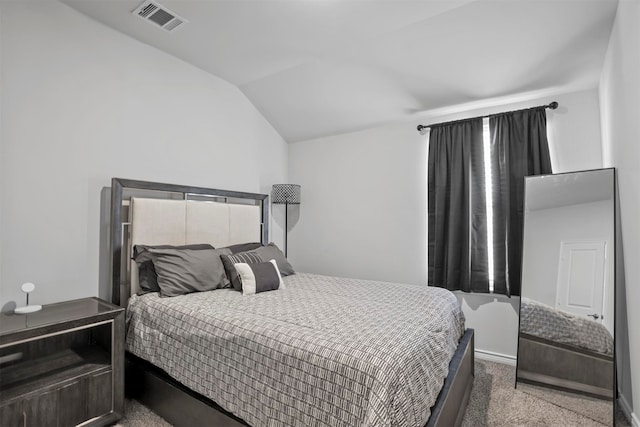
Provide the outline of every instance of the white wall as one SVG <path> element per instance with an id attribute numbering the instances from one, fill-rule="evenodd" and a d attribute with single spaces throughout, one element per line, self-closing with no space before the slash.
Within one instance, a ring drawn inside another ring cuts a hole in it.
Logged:
<path id="1" fill-rule="evenodd" d="M 0 307 L 13 300 L 23 304 L 24 297 L 19 289 L 21 282 L 32 281 L 39 285 L 32 297 L 32 303 L 48 303 L 67 299 L 105 294 L 103 289 L 98 290 L 99 280 L 106 288 L 109 274 L 105 265 L 106 243 L 101 236 L 107 226 L 100 218 L 109 212 L 102 200 L 107 200 L 111 177 L 117 177 L 257 192 L 268 192 L 272 183 L 287 181 L 287 144 L 236 87 L 179 60 L 112 30 L 55 1 L 1 2 L 0 45 L 2 58 L 1 79 L 2 143 L 0 176 L 2 213 L 1 220 Z"/>
<path id="2" fill-rule="evenodd" d="M 640 113 L 640 3 L 636 0 L 621 0 L 619 4 L 600 83 L 600 98 L 602 115 L 603 149 L 604 165 L 617 167 L 619 203 L 619 225 L 621 232 L 618 249 L 617 284 L 618 288 L 616 348 L 622 359 L 618 366 L 618 375 L 624 406 L 635 413 L 633 425 L 640 426 L 640 326 L 640 311 L 636 308 L 640 299 Z"/>
<path id="3" fill-rule="evenodd" d="M 289 237 L 290 247 L 289 256 L 297 269 L 317 273 L 419 284 L 424 283 L 426 248 L 425 242 L 426 230 L 426 145 L 413 126 L 399 125 L 306 142 L 290 144 L 289 155 L 289 173 L 291 181 L 302 185 L 302 201 L 299 222 L 293 227 Z"/>
<path id="4" fill-rule="evenodd" d="M 3 114 L 2 107 L 3 109 L 3 104 L 1 100 L 4 96 L 2 90 L 3 87 L 1 82 L 2 78 L 3 58 L 1 39 L 0 40 L 0 284 L 3 272 L 3 265 L 2 258 L 3 260 L 2 249 L 3 245 L 1 243 L 4 239 L 3 229 L 2 225 L 3 221 L 3 211 L 4 199 L 3 195 L 4 191 L 4 185 L 2 182 L 2 173 L 1 171 L 4 167 L 4 147 Z M 1 29 L 3 18 L 2 19 L 3 11 L 0 5 L 0 37 L 2 36 Z M 0 301 L 2 298 L 1 291 L 0 293 Z"/>
<path id="5" fill-rule="evenodd" d="M 558 101 L 560 105 L 557 110 L 547 110 L 548 124 L 548 135 L 550 147 L 553 172 L 558 173 L 601 168 L 603 164 L 602 157 L 600 115 L 597 88 L 561 96 L 551 97 Z"/>
<path id="6" fill-rule="evenodd" d="M 302 185 L 302 200 L 298 219 L 289 236 L 290 247 L 289 256 L 297 269 L 316 273 L 419 284 L 427 282 L 426 248 L 426 177 L 427 155 L 426 138 L 416 131 L 417 123 L 432 123 L 545 104 L 555 100 L 561 104 L 558 110 L 548 112 L 549 131 L 552 141 L 552 162 L 555 172 L 602 167 L 597 90 L 593 89 L 436 117 L 356 132 L 290 144 L 289 149 L 289 181 Z M 482 351 L 516 358 L 519 299 L 479 294 L 460 294 L 468 326 L 476 329 L 476 348 Z"/>

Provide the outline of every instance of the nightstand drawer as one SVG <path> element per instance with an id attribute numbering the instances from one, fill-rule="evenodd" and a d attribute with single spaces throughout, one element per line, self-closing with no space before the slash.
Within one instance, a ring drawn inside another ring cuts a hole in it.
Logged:
<path id="1" fill-rule="evenodd" d="M 86 405 L 88 413 L 88 419 L 104 415 L 110 413 L 113 407 L 112 390 L 112 372 L 106 372 L 100 374 L 94 375 L 86 379 L 87 385 L 87 401 Z"/>

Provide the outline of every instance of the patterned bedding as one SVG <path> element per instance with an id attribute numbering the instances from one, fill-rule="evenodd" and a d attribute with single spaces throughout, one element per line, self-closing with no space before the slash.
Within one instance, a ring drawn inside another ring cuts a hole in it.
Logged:
<path id="1" fill-rule="evenodd" d="M 464 330 L 464 317 L 455 296 L 445 289 L 297 273 L 284 278 L 286 289 L 246 296 L 237 291 L 225 289 L 161 299 L 156 293 L 131 297 L 128 309 L 127 350 L 161 368 L 181 383 L 206 396 L 253 426 L 424 426 L 448 372 L 448 366 Z"/>
<path id="2" fill-rule="evenodd" d="M 557 342 L 575 346 L 610 356 L 613 356 L 613 338 L 604 325 L 582 317 L 554 309 L 554 308 L 533 300 L 522 298 L 520 312 L 521 332 Z"/>

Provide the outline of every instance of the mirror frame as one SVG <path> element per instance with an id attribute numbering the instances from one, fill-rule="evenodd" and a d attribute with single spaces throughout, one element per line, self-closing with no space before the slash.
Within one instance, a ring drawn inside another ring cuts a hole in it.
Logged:
<path id="1" fill-rule="evenodd" d="M 611 185 L 612 195 L 613 235 L 613 255 L 611 265 L 613 272 L 613 355 L 613 367 L 612 371 L 613 379 L 613 387 L 611 400 L 612 412 L 612 426 L 616 426 L 616 413 L 619 394 L 617 376 L 617 353 L 616 349 L 618 329 L 617 318 L 617 300 L 618 296 L 617 285 L 617 265 L 618 223 L 618 206 L 617 175 L 616 168 L 612 167 L 608 168 L 601 168 L 573 171 L 558 173 L 539 175 L 525 176 L 523 204 L 527 201 L 526 186 L 527 179 L 548 176 L 558 176 L 589 172 L 610 170 L 612 173 L 612 181 Z M 583 393 L 540 383 L 529 382 L 518 380 L 521 326 L 522 291 L 524 287 L 522 287 L 519 298 L 518 325 L 518 333 L 516 359 L 516 373 L 514 381 L 514 388 L 517 388 L 518 383 L 535 385 L 569 392 L 573 392 L 579 395 L 593 396 L 588 393 Z M 524 250 L 524 243 L 526 223 L 526 206 L 523 206 L 522 238 L 521 265 L 521 284 L 523 284 L 525 255 Z"/>

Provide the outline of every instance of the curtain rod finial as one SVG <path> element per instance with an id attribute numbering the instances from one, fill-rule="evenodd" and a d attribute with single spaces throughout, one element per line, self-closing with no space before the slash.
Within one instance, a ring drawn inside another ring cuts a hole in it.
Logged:
<path id="1" fill-rule="evenodd" d="M 559 105 L 558 102 L 554 101 L 550 103 L 547 107 L 551 109 L 557 109 Z"/>

